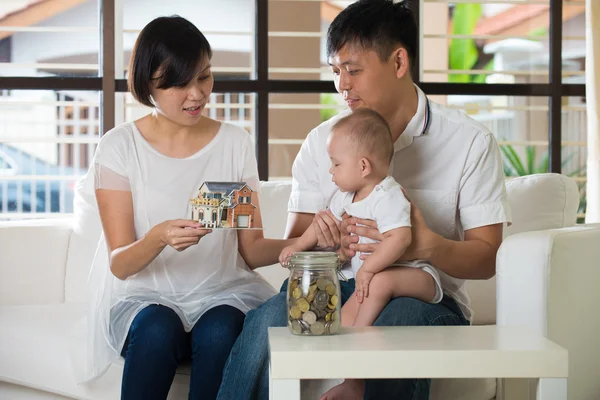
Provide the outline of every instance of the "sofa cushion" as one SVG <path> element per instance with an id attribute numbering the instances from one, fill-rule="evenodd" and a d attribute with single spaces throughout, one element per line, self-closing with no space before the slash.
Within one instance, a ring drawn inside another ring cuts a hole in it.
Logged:
<path id="1" fill-rule="evenodd" d="M 36 220 L 3 222 L 0 226 L 0 305 L 14 305 L 37 304 L 60 303 L 64 301 L 65 266 L 67 258 L 67 246 L 71 232 L 71 219 L 58 220 Z M 36 226 L 36 239 L 31 238 L 31 226 Z M 46 254 L 54 254 L 49 258 Z"/>
<path id="2" fill-rule="evenodd" d="M 574 225 L 576 221 L 579 204 L 579 192 L 576 182 L 571 178 L 560 174 L 548 173 L 546 174 L 539 174 L 509 179 L 506 182 L 509 204 L 511 208 L 513 220 L 512 225 L 505 229 L 505 237 L 516 233 L 566 227 Z"/>
<path id="3" fill-rule="evenodd" d="M 80 361 L 71 362 L 71 356 L 83 356 L 81 352 L 73 352 L 71 347 L 73 338 L 72 332 L 76 324 L 84 315 L 85 307 L 77 302 L 50 305 L 34 306 L 0 306 L 0 361 L 0 381 L 6 382 L 60 395 L 81 399 L 118 399 L 120 395 L 120 385 L 122 373 L 122 363 L 114 363 L 101 378 L 91 384 L 77 385 L 72 368 Z M 187 398 L 189 386 L 189 374 L 184 370 L 177 374 L 169 397 L 175 399 Z"/>
<path id="4" fill-rule="evenodd" d="M 512 225 L 504 228 L 504 237 L 530 231 L 560 228 L 571 226 L 575 224 L 579 201 L 579 193 L 577 185 L 574 180 L 564 175 L 547 173 L 549 174 L 539 174 L 509 179 L 506 182 L 507 193 L 513 219 Z M 494 324 L 496 320 L 496 277 L 485 281 L 468 281 L 466 285 L 468 293 L 471 299 L 471 307 L 474 313 L 473 323 L 478 325 L 483 324 Z"/>

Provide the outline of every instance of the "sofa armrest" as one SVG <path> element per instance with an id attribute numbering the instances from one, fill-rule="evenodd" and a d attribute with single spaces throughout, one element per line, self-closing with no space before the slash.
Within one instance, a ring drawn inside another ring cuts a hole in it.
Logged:
<path id="1" fill-rule="evenodd" d="M 598 286 L 600 279 L 600 225 L 578 225 L 573 227 L 517 234 L 504 240 L 497 258 L 497 324 L 504 326 L 521 326 L 528 327 L 567 349 L 569 353 L 569 398 L 596 398 L 600 391 L 600 382 L 596 376 L 600 366 L 600 348 L 596 346 L 600 323 L 598 308 L 600 297 Z"/>
<path id="2" fill-rule="evenodd" d="M 67 254 L 71 232 L 71 219 L 43 219 L 41 220 L 32 220 L 0 222 L 0 305 L 23 305 L 60 303 L 64 301 L 64 285 Z"/>

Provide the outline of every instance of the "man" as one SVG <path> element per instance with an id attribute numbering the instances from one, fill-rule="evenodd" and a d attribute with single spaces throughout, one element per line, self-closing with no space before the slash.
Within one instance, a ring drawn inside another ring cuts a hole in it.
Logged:
<path id="1" fill-rule="evenodd" d="M 410 71 L 416 52 L 418 31 L 412 14 L 405 5 L 387 0 L 361 0 L 349 6 L 336 17 L 329 28 L 327 40 L 328 60 L 334 74 L 336 88 L 348 104 L 349 109 L 314 129 L 307 137 L 294 163 L 292 191 L 288 207 L 289 215 L 286 237 L 298 237 L 309 227 L 316 229 L 321 247 L 338 245 L 341 258 L 348 261 L 357 251 L 365 259 L 377 244 L 357 245 L 357 235 L 380 240 L 382 236 L 372 222 L 349 218 L 339 225 L 330 213 L 324 211 L 336 188 L 329 173 L 331 163 L 326 150 L 326 140 L 331 127 L 340 117 L 361 107 L 377 110 L 390 125 L 395 151 L 390 173 L 405 188 L 412 203 L 412 244 L 402 259 L 425 259 L 439 269 L 444 293 L 443 301 L 435 305 L 410 298 L 395 298 L 387 305 L 373 325 L 380 326 L 437 325 L 468 325 L 471 317 L 464 285 L 465 279 L 488 279 L 494 276 L 496 254 L 502 239 L 503 224 L 510 221 L 500 153 L 494 137 L 486 128 L 462 113 L 431 102 L 412 81 Z M 233 349 L 225 369 L 219 399 L 268 398 L 268 354 L 267 327 L 286 325 L 286 284 L 282 291 L 257 309 L 248 313 L 243 331 Z M 322 399 L 356 399 L 363 398 L 374 399 L 428 399 L 430 380 L 359 380 L 348 381 L 325 394 Z M 354 292 L 354 279 L 341 283 L 343 302 Z M 351 270 L 347 268 L 343 272 L 351 279 Z"/>

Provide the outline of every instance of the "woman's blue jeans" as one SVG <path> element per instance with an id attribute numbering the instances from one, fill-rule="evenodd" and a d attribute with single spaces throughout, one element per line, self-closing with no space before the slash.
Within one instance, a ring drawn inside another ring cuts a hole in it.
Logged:
<path id="1" fill-rule="evenodd" d="M 125 360 L 122 383 L 121 400 L 142 400 L 166 399 L 178 365 L 183 361 L 192 360 L 189 399 L 215 399 L 222 379 L 223 367 L 236 340 L 242 329 L 245 315 L 236 308 L 224 305 L 213 308 L 204 314 L 189 333 L 185 332 L 182 322 L 176 313 L 168 307 L 157 305 L 150 305 L 138 313 L 133 321 L 121 353 Z"/>

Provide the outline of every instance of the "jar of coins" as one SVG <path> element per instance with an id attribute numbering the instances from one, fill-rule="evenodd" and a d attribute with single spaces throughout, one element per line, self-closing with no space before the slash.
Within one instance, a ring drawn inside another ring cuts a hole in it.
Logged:
<path id="1" fill-rule="evenodd" d="M 287 293 L 288 327 L 293 334 L 302 335 L 329 335 L 338 333 L 341 321 L 341 305 L 340 286 L 338 277 L 339 261 L 338 255 L 333 252 L 298 252 L 291 256 L 288 262 L 290 270 Z"/>

